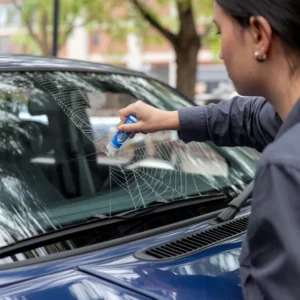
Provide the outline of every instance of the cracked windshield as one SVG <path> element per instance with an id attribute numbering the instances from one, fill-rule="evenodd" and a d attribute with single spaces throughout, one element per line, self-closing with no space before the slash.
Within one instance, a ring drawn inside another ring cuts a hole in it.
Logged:
<path id="1" fill-rule="evenodd" d="M 6 72 L 0 74 L 0 163 L 1 180 L 0 195 L 0 247 L 47 232 L 55 230 L 80 222 L 96 215 L 112 216 L 125 211 L 143 209 L 153 201 L 172 200 L 184 200 L 197 196 L 224 193 L 228 195 L 238 193 L 253 177 L 258 155 L 245 148 L 221 148 L 209 143 L 185 143 L 179 140 L 178 131 L 166 131 L 147 135 L 139 134 L 132 139 L 128 139 L 119 151 L 112 156 L 106 155 L 106 148 L 116 132 L 116 126 L 120 121 L 119 110 L 136 101 L 141 100 L 160 109 L 173 110 L 192 104 L 174 91 L 156 81 L 135 76 L 116 74 L 57 72 L 52 72 Z"/>

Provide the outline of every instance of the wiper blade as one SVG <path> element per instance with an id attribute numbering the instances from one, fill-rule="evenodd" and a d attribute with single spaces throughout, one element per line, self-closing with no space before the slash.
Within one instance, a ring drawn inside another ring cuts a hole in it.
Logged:
<path id="1" fill-rule="evenodd" d="M 142 208 L 132 210 L 128 210 L 112 216 L 105 215 L 101 214 L 99 215 L 95 215 L 86 219 L 85 221 L 90 221 L 108 219 L 122 219 L 124 220 L 145 215 L 152 212 L 161 207 L 166 207 L 170 208 L 170 204 L 174 204 L 174 206 L 178 207 L 178 205 L 185 206 L 190 205 L 194 202 L 204 201 L 206 202 L 212 200 L 226 200 L 226 195 L 222 193 L 216 194 L 211 194 L 203 196 L 199 196 L 199 195 L 187 198 L 179 198 L 171 200 L 166 200 L 162 199 L 153 201 L 147 204 L 147 206 Z"/>
<path id="2" fill-rule="evenodd" d="M 233 219 L 240 210 L 245 204 L 251 195 L 253 191 L 254 187 L 254 181 L 252 181 L 237 197 L 233 199 L 223 211 L 216 217 L 215 221 L 219 223 L 225 222 Z"/>
<path id="3" fill-rule="evenodd" d="M 141 208 L 137 210 L 138 209 L 131 210 L 127 210 L 118 214 L 110 216 L 105 214 L 97 214 L 90 217 L 89 217 L 79 224 L 84 223 L 86 222 L 108 219 L 119 219 L 124 220 L 129 219 L 133 216 L 139 216 L 150 211 L 155 209 L 162 205 L 164 205 L 174 201 L 168 200 L 155 200 L 147 204 L 147 207 Z"/>

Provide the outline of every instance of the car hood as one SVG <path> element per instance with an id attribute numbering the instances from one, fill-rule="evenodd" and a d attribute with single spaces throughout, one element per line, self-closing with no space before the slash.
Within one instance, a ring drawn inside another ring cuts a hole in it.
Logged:
<path id="1" fill-rule="evenodd" d="M 99 300 L 122 299 L 139 300 L 150 299 L 139 294 L 95 277 L 76 270 L 69 270 L 62 272 L 56 273 L 10 286 L 1 289 L 1 294 L 0 299 L 6 300 L 21 299 L 32 300 L 41 299 L 45 300 L 50 299 L 63 300 L 72 300 L 76 299 L 81 300 Z"/>
<path id="2" fill-rule="evenodd" d="M 239 283 L 239 259 L 241 239 L 235 239 L 223 245 L 216 246 L 206 251 L 199 252 L 179 259 L 157 262 L 150 262 L 142 261 L 130 255 L 104 263 L 90 265 L 80 267 L 81 270 L 96 277 L 102 278 L 121 286 L 156 299 L 183 299 L 187 300 L 191 299 L 242 299 L 241 289 Z"/>
<path id="3" fill-rule="evenodd" d="M 122 245 L 117 247 L 97 251 L 83 255 L 61 260 L 57 260 L 44 264 L 39 264 L 15 269 L 0 271 L 0 299 L 63 299 L 67 300 L 72 299 L 160 299 L 242 299 L 239 274 L 239 257 L 244 234 L 197 252 L 175 259 L 159 261 L 148 261 L 140 259 L 135 256 L 136 252 L 146 247 L 152 246 L 203 228 L 209 227 L 209 223 L 202 223 Z"/>

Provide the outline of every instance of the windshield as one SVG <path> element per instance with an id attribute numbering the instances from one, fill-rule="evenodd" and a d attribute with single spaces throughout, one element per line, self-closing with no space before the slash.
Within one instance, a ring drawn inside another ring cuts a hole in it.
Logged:
<path id="1" fill-rule="evenodd" d="M 105 153 L 106 146 L 113 136 L 119 121 L 118 110 L 140 99 L 160 109 L 173 110 L 192 104 L 174 91 L 156 81 L 141 77 L 113 74 L 60 72 L 0 72 L 0 170 L 1 174 L 0 189 L 0 247 L 86 219 L 96 214 L 104 214 L 108 216 L 127 210 L 136 210 L 146 207 L 148 203 L 158 200 L 187 199 L 192 196 L 210 193 L 219 193 L 226 190 L 235 191 L 242 188 L 253 178 L 258 154 L 243 148 L 223 149 L 207 143 L 192 143 L 186 144 L 179 140 L 177 132 L 169 131 L 145 135 L 138 135 L 133 139 L 126 142 L 116 157 L 108 157 Z"/>

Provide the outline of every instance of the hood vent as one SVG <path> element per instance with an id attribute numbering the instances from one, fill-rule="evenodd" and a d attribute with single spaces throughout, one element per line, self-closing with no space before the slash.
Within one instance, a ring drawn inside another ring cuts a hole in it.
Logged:
<path id="1" fill-rule="evenodd" d="M 249 216 L 244 217 L 240 218 L 229 221 L 192 234 L 188 235 L 183 238 L 171 240 L 166 243 L 137 252 L 135 255 L 139 259 L 155 261 L 162 260 L 166 260 L 180 257 L 198 251 L 202 250 L 213 245 L 235 237 L 246 232 L 247 229 Z"/>

